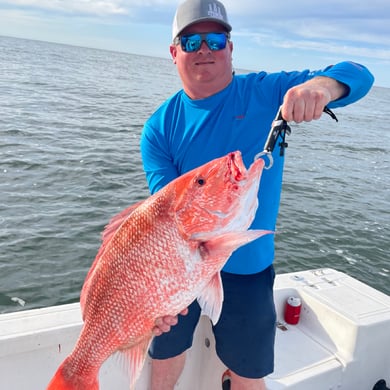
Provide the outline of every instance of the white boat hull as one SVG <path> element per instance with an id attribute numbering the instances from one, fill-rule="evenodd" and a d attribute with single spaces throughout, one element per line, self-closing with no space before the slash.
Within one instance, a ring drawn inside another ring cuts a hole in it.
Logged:
<path id="1" fill-rule="evenodd" d="M 390 383 L 390 297 L 340 272 L 328 268 L 294 273 L 278 275 L 275 282 L 275 300 L 278 322 L 275 351 L 275 372 L 266 379 L 267 389 L 314 390 L 342 389 L 347 390 L 371 390 L 377 381 L 383 379 Z M 81 329 L 80 306 L 72 304 L 0 315 L 0 390 L 35 390 L 44 389 L 60 363 L 71 352 Z M 215 355 L 214 340 L 208 318 L 202 317 L 196 332 L 194 345 L 189 352 L 185 369 L 176 387 L 177 390 L 221 390 L 221 375 L 226 368 Z M 112 356 L 100 369 L 101 390 L 129 390 L 128 379 L 119 359 Z M 290 295 L 299 296 L 303 302 L 300 321 L 297 325 L 284 324 L 283 314 L 285 301 Z M 147 390 L 151 362 L 147 361 L 135 390 Z"/>

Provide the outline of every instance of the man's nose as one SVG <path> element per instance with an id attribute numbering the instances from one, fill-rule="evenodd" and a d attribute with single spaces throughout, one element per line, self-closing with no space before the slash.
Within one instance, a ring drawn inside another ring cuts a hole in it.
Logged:
<path id="1" fill-rule="evenodd" d="M 202 40 L 201 45 L 198 51 L 211 51 L 207 44 L 205 40 Z"/>

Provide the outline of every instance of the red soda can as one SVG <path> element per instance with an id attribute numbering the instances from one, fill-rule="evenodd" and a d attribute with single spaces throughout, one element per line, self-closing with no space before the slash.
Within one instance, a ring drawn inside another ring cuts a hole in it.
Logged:
<path id="1" fill-rule="evenodd" d="M 301 309 L 301 298 L 292 296 L 288 298 L 286 302 L 284 316 L 286 323 L 293 325 L 297 324 L 299 322 Z"/>

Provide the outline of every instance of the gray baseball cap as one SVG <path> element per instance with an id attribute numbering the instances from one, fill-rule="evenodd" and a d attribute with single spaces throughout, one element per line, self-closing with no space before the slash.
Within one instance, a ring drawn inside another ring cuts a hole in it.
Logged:
<path id="1" fill-rule="evenodd" d="M 208 21 L 220 23 L 225 28 L 227 32 L 231 32 L 232 28 L 228 21 L 227 14 L 224 6 L 220 1 L 214 0 L 186 0 L 178 6 L 173 22 L 172 31 L 172 39 L 174 40 L 186 27 L 199 22 L 206 22 Z"/>

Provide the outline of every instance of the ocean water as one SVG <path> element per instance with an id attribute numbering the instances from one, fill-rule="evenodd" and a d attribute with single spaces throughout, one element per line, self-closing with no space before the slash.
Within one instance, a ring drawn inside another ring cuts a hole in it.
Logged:
<path id="1" fill-rule="evenodd" d="M 110 218 L 127 206 L 149 196 L 140 160 L 139 141 L 143 123 L 166 98 L 181 87 L 174 65 L 170 60 L 27 40 L 0 37 L 0 287 L 0 313 L 72 302 L 78 300 L 82 283 L 100 245 L 100 233 Z M 390 137 L 388 121 L 390 114 L 390 89 L 374 87 L 365 99 L 347 108 L 336 110 L 339 124 L 325 116 L 316 122 L 294 125 L 288 141 L 284 186 L 276 239 L 275 270 L 279 273 L 319 267 L 331 267 L 347 273 L 390 295 L 389 233 L 390 215 Z"/>

